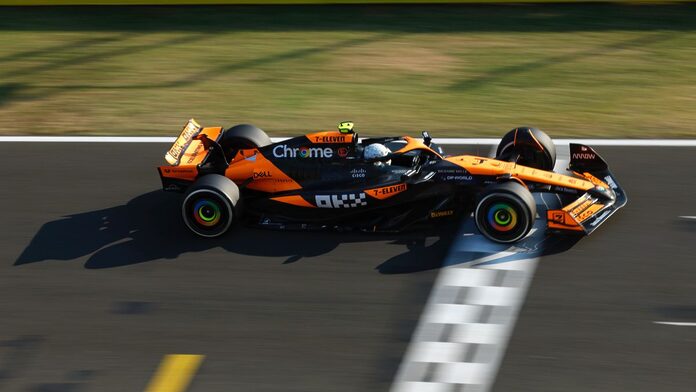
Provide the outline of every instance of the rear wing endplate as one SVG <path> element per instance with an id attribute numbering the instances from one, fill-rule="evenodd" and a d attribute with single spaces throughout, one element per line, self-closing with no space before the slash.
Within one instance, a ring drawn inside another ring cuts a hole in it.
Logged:
<path id="1" fill-rule="evenodd" d="M 190 119 L 184 127 L 182 131 L 174 143 L 165 155 L 166 161 L 171 165 L 175 166 L 179 164 L 182 156 L 193 140 L 203 129 L 194 119 Z"/>

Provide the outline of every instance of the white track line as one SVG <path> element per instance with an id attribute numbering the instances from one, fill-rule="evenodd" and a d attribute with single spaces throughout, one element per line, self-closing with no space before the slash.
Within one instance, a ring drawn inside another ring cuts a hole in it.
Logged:
<path id="1" fill-rule="evenodd" d="M 72 143 L 80 143 L 84 142 L 95 143 L 172 143 L 176 137 L 150 137 L 146 136 L 140 137 L 114 136 L 0 136 L 0 142 L 44 142 L 59 143 L 63 142 Z M 654 147 L 696 147 L 696 139 L 642 139 L 638 140 L 634 139 L 554 139 L 555 144 L 560 145 L 566 145 L 571 142 L 576 142 L 592 146 L 631 146 Z M 434 138 L 433 142 L 443 145 L 496 145 L 500 139 L 490 138 Z M 272 138 L 273 142 L 285 141 L 289 138 Z"/>
<path id="2" fill-rule="evenodd" d="M 553 139 L 555 145 L 567 145 L 570 143 L 580 143 L 592 146 L 625 146 L 648 147 L 696 147 L 696 139 L 557 139 Z M 497 145 L 501 139 L 489 138 L 434 138 L 433 142 L 443 145 L 478 144 L 490 144 Z"/>
<path id="3" fill-rule="evenodd" d="M 687 220 L 696 220 L 696 216 L 680 216 L 679 218 Z"/>
<path id="4" fill-rule="evenodd" d="M 696 322 L 678 322 L 658 321 L 654 321 L 653 323 L 662 325 L 681 326 L 696 326 Z"/>

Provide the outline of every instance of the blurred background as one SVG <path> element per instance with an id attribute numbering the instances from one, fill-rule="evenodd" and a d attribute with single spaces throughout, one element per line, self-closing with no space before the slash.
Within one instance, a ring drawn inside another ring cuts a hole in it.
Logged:
<path id="1" fill-rule="evenodd" d="M 0 256 L 0 392 L 229 392 L 339 392 L 386 391 L 400 386 L 402 364 L 418 375 L 419 391 L 507 392 L 666 391 L 694 392 L 696 288 L 693 240 L 696 229 L 694 155 L 696 133 L 696 2 L 463 1 L 339 0 L 340 4 L 317 0 L 245 0 L 23 0 L 0 0 L 0 135 L 97 135 L 176 136 L 190 117 L 207 126 L 253 123 L 275 137 L 336 128 L 338 121 L 353 120 L 361 136 L 416 135 L 426 128 L 435 137 L 497 137 L 520 124 L 539 127 L 555 138 L 570 137 L 677 139 L 656 146 L 595 143 L 628 194 L 629 204 L 590 237 L 531 263 L 529 270 L 504 272 L 481 287 L 506 290 L 533 279 L 528 288 L 518 290 L 517 308 L 503 304 L 503 318 L 484 301 L 477 324 L 493 328 L 468 331 L 448 321 L 467 314 L 466 298 L 500 299 L 482 293 L 476 285 L 436 289 L 443 265 L 467 252 L 481 258 L 490 248 L 470 246 L 475 230 L 457 223 L 428 231 L 390 234 L 281 232 L 240 227 L 222 239 L 194 238 L 181 222 L 179 195 L 162 192 L 155 167 L 162 164 L 168 143 L 18 143 L 1 141 Z M 416 327 L 437 312 L 427 311 L 431 290 L 448 297 L 447 307 L 439 330 Z M 406 361 L 418 330 L 438 349 L 417 351 L 442 361 Z M 489 145 L 446 145 L 447 154 L 489 154 Z M 559 162 L 568 157 L 567 147 L 559 144 Z M 458 379 L 489 374 L 484 382 Z M 167 369 L 173 355 L 180 365 Z M 510 336 L 496 328 L 508 324 Z"/>
<path id="2" fill-rule="evenodd" d="M 363 135 L 416 134 L 427 128 L 436 137 L 498 136 L 515 125 L 534 125 L 557 137 L 692 137 L 696 132 L 696 4 L 685 2 L 635 2 L 588 3 L 547 1 L 534 4 L 520 4 L 516 1 L 458 1 L 459 4 L 360 4 L 124 6 L 0 7 L 0 117 L 6 125 L 1 134 L 175 135 L 188 118 L 194 117 L 204 125 L 230 126 L 242 122 L 253 123 L 273 135 L 289 135 L 316 129 L 333 129 L 339 120 L 354 120 Z M 0 4 L 192 3 L 196 1 L 25 1 L 1 1 Z M 209 3 L 255 2 L 247 1 L 205 1 Z"/>

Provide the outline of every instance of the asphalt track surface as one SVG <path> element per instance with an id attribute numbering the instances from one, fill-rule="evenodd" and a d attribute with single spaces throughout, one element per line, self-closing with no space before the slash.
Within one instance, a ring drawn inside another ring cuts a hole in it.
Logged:
<path id="1" fill-rule="evenodd" d="M 191 237 L 180 222 L 177 195 L 160 193 L 156 169 L 167 146 L 156 144 L 43 143 L 2 143 L 0 174 L 5 186 L 0 196 L 3 233 L 0 242 L 0 390 L 44 392 L 143 391 L 165 354 L 200 354 L 206 356 L 188 391 L 388 391 L 456 227 L 433 232 L 378 236 L 330 233 L 289 233 L 240 228 L 222 240 L 204 240 Z M 696 328 L 653 324 L 657 321 L 696 322 L 696 259 L 693 244 L 696 222 L 678 221 L 678 215 L 695 215 L 694 148 L 598 147 L 625 189 L 630 203 L 590 237 L 582 240 L 568 250 L 541 259 L 495 385 L 495 391 L 692 391 L 696 364 Z M 486 153 L 486 148 L 448 146 L 448 152 Z"/>

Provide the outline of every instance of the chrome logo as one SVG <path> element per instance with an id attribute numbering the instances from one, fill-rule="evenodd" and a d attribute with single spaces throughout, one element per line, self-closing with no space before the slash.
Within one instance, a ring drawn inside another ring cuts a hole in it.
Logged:
<path id="1" fill-rule="evenodd" d="M 294 158 L 298 157 L 305 158 L 332 158 L 334 154 L 333 149 L 328 147 L 289 147 L 286 145 L 282 144 L 274 147 L 272 151 L 274 157 L 279 158 Z"/>
<path id="2" fill-rule="evenodd" d="M 512 230 L 516 226 L 518 218 L 517 213 L 510 205 L 503 203 L 499 203 L 492 206 L 489 210 L 487 216 L 487 220 L 491 227 L 498 231 L 504 232 Z"/>

